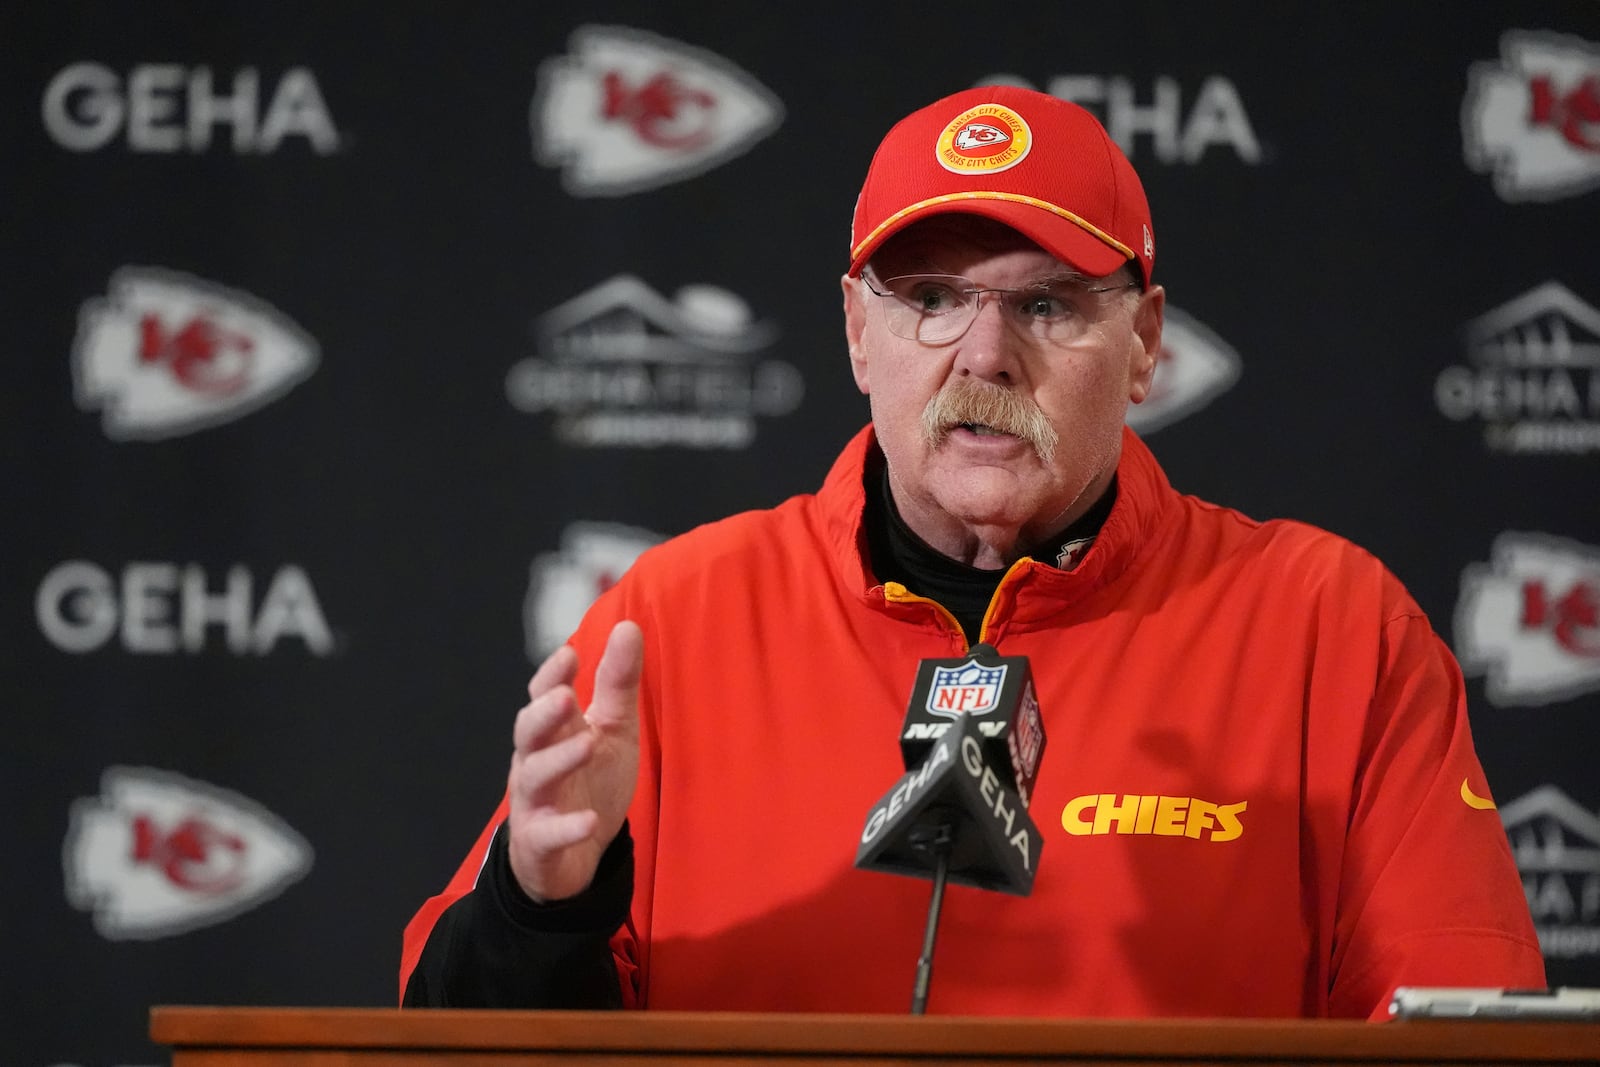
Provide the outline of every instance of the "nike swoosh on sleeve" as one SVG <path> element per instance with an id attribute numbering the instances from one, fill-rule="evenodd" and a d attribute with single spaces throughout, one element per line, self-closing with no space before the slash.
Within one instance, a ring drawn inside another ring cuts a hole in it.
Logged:
<path id="1" fill-rule="evenodd" d="M 1464 778 L 1461 785 L 1460 794 L 1464 803 L 1471 808 L 1482 810 L 1492 810 L 1497 807 L 1493 800 L 1478 795 L 1472 791 L 1468 783 L 1468 779 Z"/>

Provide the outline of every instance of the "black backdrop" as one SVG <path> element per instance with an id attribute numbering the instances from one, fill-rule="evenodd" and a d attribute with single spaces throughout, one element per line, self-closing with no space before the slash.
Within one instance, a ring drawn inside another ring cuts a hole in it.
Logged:
<path id="1" fill-rule="evenodd" d="M 1600 3 L 1057 4 L 985 9 L 968 4 L 429 4 L 11 3 L 0 9 L 0 273 L 4 550 L 0 556 L 5 892 L 0 983 L 10 1064 L 156 1063 L 143 1030 L 150 1003 L 391 1004 L 400 926 L 443 883 L 500 794 L 513 715 L 532 661 L 648 540 L 812 487 L 867 410 L 847 375 L 838 306 L 851 207 L 873 145 L 891 120 L 938 95 L 1003 76 L 1081 100 L 1105 119 L 1143 173 L 1157 222 L 1157 274 L 1176 310 L 1146 435 L 1178 487 L 1255 514 L 1311 520 L 1370 547 L 1402 577 L 1467 666 L 1474 732 L 1533 900 L 1554 981 L 1600 986 L 1600 263 Z"/>

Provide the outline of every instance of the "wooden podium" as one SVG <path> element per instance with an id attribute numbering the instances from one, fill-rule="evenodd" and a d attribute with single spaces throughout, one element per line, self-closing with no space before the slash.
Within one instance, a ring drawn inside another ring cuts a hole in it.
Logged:
<path id="1" fill-rule="evenodd" d="M 1600 1025 L 1575 1023 L 1403 1022 L 1208 1020 L 1108 1021 L 889 1016 L 713 1013 L 234 1008 L 158 1006 L 151 1011 L 151 1037 L 173 1049 L 172 1067 L 498 1067 L 557 1064 L 572 1067 L 851 1067 L 855 1065 L 959 1067 L 980 1064 L 1187 1065 L 1316 1064 L 1375 1065 L 1600 1064 Z"/>

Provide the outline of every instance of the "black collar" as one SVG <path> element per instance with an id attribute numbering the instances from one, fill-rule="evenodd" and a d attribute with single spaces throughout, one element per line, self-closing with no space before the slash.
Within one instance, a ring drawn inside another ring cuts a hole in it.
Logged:
<path id="1" fill-rule="evenodd" d="M 913 532 L 898 511 L 890 489 L 886 465 L 880 455 L 869 460 L 864 473 L 865 502 L 864 523 L 872 571 L 878 583 L 897 581 L 915 594 L 935 600 L 951 612 L 961 624 L 969 642 L 977 641 L 984 614 L 1006 569 L 987 570 L 962 563 L 935 550 Z M 1071 567 L 1098 533 L 1117 498 L 1116 479 L 1089 511 L 1026 553 L 1039 561 Z"/>

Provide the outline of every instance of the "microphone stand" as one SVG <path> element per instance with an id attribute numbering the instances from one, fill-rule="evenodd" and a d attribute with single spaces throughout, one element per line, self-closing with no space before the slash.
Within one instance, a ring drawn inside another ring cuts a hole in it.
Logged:
<path id="1" fill-rule="evenodd" d="M 917 965 L 911 1009 L 911 1014 L 920 1015 L 925 1014 L 931 978 L 935 941 L 954 838 L 954 821 L 947 817 L 931 828 L 918 832 L 911 841 L 912 846 L 920 851 L 931 851 L 935 862 L 932 892 L 921 953 Z"/>

